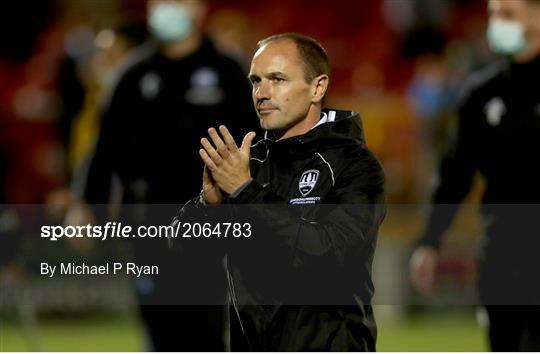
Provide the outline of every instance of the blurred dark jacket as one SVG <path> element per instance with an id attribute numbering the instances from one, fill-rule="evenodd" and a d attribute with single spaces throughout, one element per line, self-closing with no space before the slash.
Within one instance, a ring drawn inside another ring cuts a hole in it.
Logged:
<path id="1" fill-rule="evenodd" d="M 104 204 L 110 201 L 112 179 L 120 182 L 122 193 L 121 219 L 127 223 L 138 224 L 167 225 L 183 203 L 201 190 L 203 165 L 198 153 L 201 138 L 207 135 L 208 128 L 224 124 L 230 129 L 236 139 L 241 139 L 248 131 L 258 129 L 259 125 L 251 100 L 251 86 L 247 77 L 237 62 L 219 53 L 207 38 L 197 51 L 181 59 L 172 60 L 162 56 L 155 46 L 149 45 L 139 50 L 131 64 L 122 74 L 104 111 L 98 142 L 89 168 L 84 196 L 87 203 Z M 167 251 L 166 240 L 146 239 L 135 241 L 135 257 L 140 263 L 160 264 L 160 274 L 150 285 L 146 284 L 140 292 L 144 304 L 158 303 L 181 304 L 181 299 L 174 299 L 174 294 L 188 290 L 179 287 L 178 279 L 201 279 L 205 277 L 223 279 L 219 263 L 205 267 L 206 273 L 202 270 L 196 275 L 197 262 L 204 263 L 204 258 L 196 259 L 184 255 L 180 257 Z M 196 282 L 189 281 L 191 291 L 196 292 Z M 221 287 L 216 279 L 216 290 Z M 167 296 L 171 301 L 166 301 L 161 296 Z"/>
<path id="2" fill-rule="evenodd" d="M 540 264 L 538 254 L 540 243 L 538 228 L 538 218 L 540 214 L 540 170 L 537 162 L 540 149 L 540 91 L 531 83 L 540 76 L 540 56 L 532 61 L 522 64 L 512 63 L 507 60 L 501 60 L 473 76 L 468 81 L 461 100 L 458 123 L 440 164 L 440 179 L 433 198 L 434 205 L 421 244 L 439 247 L 443 234 L 450 224 L 460 204 L 469 192 L 475 173 L 480 172 L 485 181 L 485 189 L 482 200 L 482 211 L 487 236 L 484 241 L 481 257 L 480 282 L 481 296 L 485 304 L 530 304 L 540 302 L 540 287 L 536 279 Z"/>

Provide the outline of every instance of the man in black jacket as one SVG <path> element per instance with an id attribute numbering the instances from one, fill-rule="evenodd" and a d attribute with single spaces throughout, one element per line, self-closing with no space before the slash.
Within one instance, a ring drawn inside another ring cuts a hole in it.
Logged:
<path id="1" fill-rule="evenodd" d="M 205 204 L 228 204 L 227 210 L 253 224 L 253 238 L 248 241 L 239 240 L 227 249 L 227 274 L 230 290 L 231 350 L 282 351 L 375 351 L 376 329 L 371 306 L 373 291 L 371 269 L 378 228 L 385 215 L 384 196 L 384 176 L 380 164 L 365 145 L 359 115 L 353 112 L 321 109 L 329 82 L 329 67 L 325 50 L 314 39 L 293 33 L 272 36 L 261 41 L 252 61 L 249 77 L 253 85 L 252 96 L 262 126 L 266 131 L 264 138 L 251 147 L 254 132 L 247 134 L 239 148 L 225 126 L 209 130 L 210 139 L 203 138 L 200 154 L 205 164 L 202 199 Z"/>
<path id="2" fill-rule="evenodd" d="M 537 165 L 540 148 L 540 90 L 536 87 L 540 74 L 540 0 L 491 0 L 488 38 L 491 49 L 507 57 L 472 77 L 468 83 L 460 105 L 458 128 L 440 164 L 440 181 L 433 198 L 434 206 L 428 220 L 425 232 L 411 260 L 411 281 L 421 293 L 429 293 L 432 287 L 442 235 L 448 227 L 460 204 L 468 193 L 475 173 L 479 171 L 486 181 L 482 209 L 487 235 L 483 246 L 479 271 L 479 292 L 481 303 L 486 306 L 489 322 L 489 337 L 492 351 L 536 351 L 540 349 L 540 283 L 538 279 L 540 242 L 538 228 L 540 193 L 540 170 Z"/>

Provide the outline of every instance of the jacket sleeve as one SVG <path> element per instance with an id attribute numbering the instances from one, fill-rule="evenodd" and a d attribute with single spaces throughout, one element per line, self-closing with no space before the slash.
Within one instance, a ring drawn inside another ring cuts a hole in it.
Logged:
<path id="1" fill-rule="evenodd" d="M 196 218 L 201 216 L 205 217 L 207 216 L 204 210 L 205 203 L 204 202 L 203 192 L 202 189 L 198 196 L 191 199 L 185 203 L 171 221 L 171 225 L 174 229 L 179 223 Z M 169 249 L 175 247 L 179 244 L 174 242 L 172 235 L 168 235 L 167 240 Z"/>
<path id="2" fill-rule="evenodd" d="M 425 231 L 419 242 L 419 245 L 427 245 L 439 249 L 442 237 L 452 221 L 461 203 L 470 190 L 473 178 L 478 167 L 478 154 L 477 147 L 479 130 L 477 126 L 479 111 L 472 95 L 468 94 L 459 109 L 457 127 L 452 131 L 439 165 L 439 181 L 432 198 L 432 205 L 428 214 Z"/>
<path id="3" fill-rule="evenodd" d="M 236 198 L 232 198 L 228 201 L 242 211 L 247 210 L 258 230 L 254 230 L 254 237 L 263 236 L 258 246 L 263 250 L 268 249 L 279 250 L 292 256 L 297 265 L 308 264 L 324 260 L 325 263 L 343 264 L 346 252 L 374 245 L 377 230 L 385 215 L 384 174 L 378 162 L 371 154 L 366 152 L 366 155 L 348 165 L 336 179 L 335 184 L 325 201 L 332 204 L 319 204 L 304 206 L 290 205 L 280 196 L 273 192 L 270 185 L 263 185 L 253 179 Z"/>

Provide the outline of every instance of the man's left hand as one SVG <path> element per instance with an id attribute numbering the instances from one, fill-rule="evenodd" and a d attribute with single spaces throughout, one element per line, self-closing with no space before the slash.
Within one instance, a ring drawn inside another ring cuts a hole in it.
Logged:
<path id="1" fill-rule="evenodd" d="M 250 168 L 249 170 L 250 152 L 251 144 L 256 134 L 250 131 L 244 138 L 241 147 L 238 148 L 233 138 L 226 127 L 223 125 L 219 127 L 220 136 L 215 128 L 210 128 L 208 131 L 212 143 L 206 138 L 202 138 L 201 143 L 204 148 L 199 150 L 199 153 L 206 166 L 211 173 L 214 180 L 224 193 L 231 194 L 245 183 L 251 179 Z"/>

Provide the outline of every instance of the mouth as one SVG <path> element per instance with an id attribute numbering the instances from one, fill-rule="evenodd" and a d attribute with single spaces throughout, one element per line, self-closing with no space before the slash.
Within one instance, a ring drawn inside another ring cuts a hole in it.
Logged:
<path id="1" fill-rule="evenodd" d="M 262 115 L 266 115 L 278 110 L 278 107 L 268 102 L 259 102 L 259 104 L 257 104 L 257 111 L 262 117 Z"/>
<path id="2" fill-rule="evenodd" d="M 260 108 L 257 110 L 260 115 L 266 115 L 271 113 L 277 110 L 277 108 L 271 107 L 262 107 L 264 108 Z"/>

